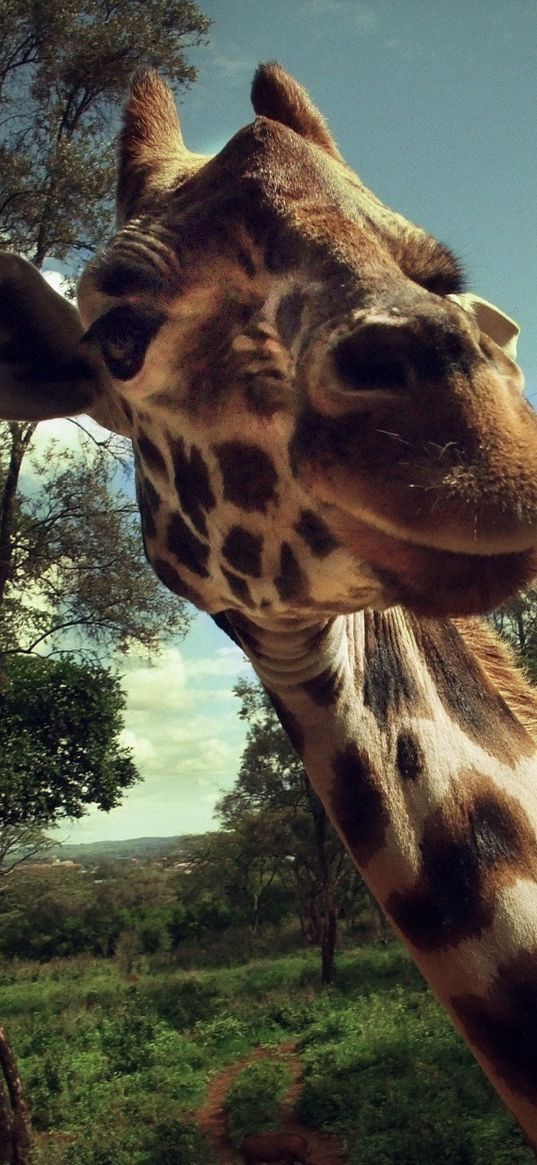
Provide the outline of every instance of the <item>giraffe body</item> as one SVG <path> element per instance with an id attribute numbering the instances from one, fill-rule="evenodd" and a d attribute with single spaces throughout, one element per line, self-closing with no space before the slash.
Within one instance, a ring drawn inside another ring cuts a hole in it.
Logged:
<path id="1" fill-rule="evenodd" d="M 85 412 L 132 439 L 146 552 L 163 584 L 220 618 L 244 645 L 326 808 L 379 902 L 533 1144 L 537 1143 L 537 1042 L 531 1017 L 537 1002 L 537 699 L 493 635 L 473 618 L 525 585 L 537 572 L 537 422 L 522 395 L 522 376 L 512 358 L 513 326 L 462 295 L 460 267 L 447 249 L 380 203 L 343 162 L 324 122 L 301 88 L 276 66 L 263 66 L 253 84 L 255 119 L 211 161 L 186 152 L 169 92 L 151 74 L 137 83 L 127 108 L 120 144 L 117 236 L 85 273 L 78 293 L 82 324 L 47 292 L 47 326 L 29 343 L 28 299 L 42 319 L 44 291 L 27 265 L 9 256 L 0 267 L 0 291 L 9 303 L 10 346 L 0 351 L 0 414 L 8 418 Z"/>

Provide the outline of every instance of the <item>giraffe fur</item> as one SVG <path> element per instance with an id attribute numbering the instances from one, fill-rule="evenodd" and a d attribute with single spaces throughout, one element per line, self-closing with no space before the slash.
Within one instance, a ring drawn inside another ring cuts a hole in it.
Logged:
<path id="1" fill-rule="evenodd" d="M 537 419 L 523 397 L 523 376 L 514 359 L 516 324 L 466 292 L 460 264 L 448 248 L 380 202 L 343 161 L 331 133 L 305 91 L 275 63 L 258 69 L 252 91 L 255 116 L 212 160 L 189 152 L 183 140 L 170 92 L 152 73 L 135 80 L 119 140 L 117 232 L 104 252 L 88 265 L 79 287 L 79 315 L 66 307 L 24 259 L 0 256 L 0 297 L 5 338 L 0 350 L 0 415 L 9 420 L 86 413 L 132 440 L 144 542 L 148 558 L 164 585 L 214 616 L 245 648 L 338 831 L 384 911 L 535 1149 L 537 1138 L 536 1038 L 531 1017 L 537 1004 L 537 697 L 481 616 L 537 575 Z"/>

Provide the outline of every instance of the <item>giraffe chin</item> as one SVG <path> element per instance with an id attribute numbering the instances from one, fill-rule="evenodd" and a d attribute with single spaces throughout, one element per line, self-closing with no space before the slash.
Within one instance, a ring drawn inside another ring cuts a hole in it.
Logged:
<path id="1" fill-rule="evenodd" d="M 342 516 L 338 536 L 347 549 L 371 567 L 384 590 L 387 605 L 401 605 L 422 616 L 443 617 L 486 614 L 524 588 L 537 576 L 537 550 L 483 555 L 456 552 L 398 539 L 360 521 L 350 522 Z"/>

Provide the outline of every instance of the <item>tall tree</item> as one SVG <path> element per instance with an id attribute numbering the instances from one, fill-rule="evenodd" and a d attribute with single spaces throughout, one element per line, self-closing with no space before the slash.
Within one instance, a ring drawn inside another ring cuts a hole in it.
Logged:
<path id="1" fill-rule="evenodd" d="M 71 449 L 61 447 L 61 456 L 50 443 L 42 445 L 34 436 L 35 426 L 16 424 L 0 427 L 0 660 L 15 653 L 54 652 L 67 647 L 91 658 L 138 644 L 152 652 L 166 635 L 184 633 L 189 622 L 185 604 L 161 587 L 142 556 L 137 505 L 118 485 L 123 465 L 112 456 L 107 442 L 104 448 L 83 432 Z"/>
<path id="2" fill-rule="evenodd" d="M 113 229 L 114 139 L 121 105 L 133 72 L 150 66 L 159 70 L 178 90 L 194 81 L 196 72 L 185 57 L 189 48 L 205 39 L 210 22 L 191 0 L 0 0 L 0 238 L 41 266 L 48 255 L 66 262 L 74 271 L 78 263 L 102 245 Z M 79 628 L 98 646 L 124 646 L 134 639 L 154 648 L 160 631 L 170 628 L 172 612 L 134 550 L 133 509 L 124 497 L 115 499 L 106 459 L 96 451 L 84 472 L 62 452 L 63 469 L 46 482 L 37 500 L 20 497 L 20 482 L 35 427 L 29 423 L 0 426 L 0 650 L 29 650 L 48 638 L 56 648 L 60 630 Z M 184 609 L 175 601 L 176 630 L 185 629 Z"/>
<path id="3" fill-rule="evenodd" d="M 512 646 L 527 670 L 532 681 L 537 683 L 537 588 L 531 587 L 523 594 L 518 595 L 493 613 L 492 620 L 496 629 Z"/>
<path id="4" fill-rule="evenodd" d="M 242 822 L 258 818 L 259 852 L 263 837 L 268 849 L 272 844 L 279 867 L 279 876 L 291 880 L 309 940 L 319 945 L 321 952 L 321 980 L 329 984 L 333 978 L 338 914 L 352 886 L 353 893 L 365 893 L 352 864 L 309 781 L 303 768 L 279 722 L 266 694 L 259 685 L 241 681 L 234 690 L 241 700 L 240 715 L 249 725 L 238 777 L 233 789 L 222 798 L 217 808 L 226 830 L 240 830 Z"/>
<path id="5" fill-rule="evenodd" d="M 186 60 L 188 48 L 204 40 L 210 23 L 191 0 L 0 0 L 0 236 L 40 266 L 47 255 L 72 262 L 101 246 L 111 231 L 115 166 L 113 140 L 118 118 L 118 109 L 134 71 L 154 66 L 179 90 L 193 81 L 197 72 Z"/>
<path id="6" fill-rule="evenodd" d="M 1 836 L 11 851 L 28 843 L 35 844 L 35 831 L 53 826 L 65 818 L 79 818 L 93 805 L 107 811 L 120 804 L 122 793 L 134 784 L 138 777 L 130 751 L 122 745 L 120 735 L 123 725 L 124 697 L 116 677 L 97 665 L 79 664 L 67 659 L 50 660 L 36 657 L 13 657 L 7 667 L 7 682 L 0 694 L 0 808 Z"/>

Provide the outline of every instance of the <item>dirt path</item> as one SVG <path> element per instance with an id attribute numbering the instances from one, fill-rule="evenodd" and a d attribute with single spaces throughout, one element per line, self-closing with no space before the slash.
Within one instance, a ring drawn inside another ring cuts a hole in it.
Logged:
<path id="1" fill-rule="evenodd" d="M 297 1134 L 303 1138 L 307 1146 L 309 1165 L 346 1165 L 346 1158 L 336 1138 L 303 1125 L 294 1116 L 295 1107 L 302 1088 L 302 1066 L 300 1058 L 296 1052 L 294 1043 L 289 1042 L 272 1047 L 259 1048 L 226 1069 L 210 1082 L 204 1104 L 196 1115 L 198 1126 L 210 1141 L 217 1157 L 219 1165 L 242 1165 L 243 1157 L 232 1145 L 228 1137 L 223 1102 L 230 1086 L 236 1075 L 249 1063 L 264 1058 L 283 1059 L 290 1072 L 292 1081 L 281 1103 L 279 1131 Z"/>

